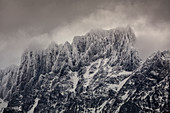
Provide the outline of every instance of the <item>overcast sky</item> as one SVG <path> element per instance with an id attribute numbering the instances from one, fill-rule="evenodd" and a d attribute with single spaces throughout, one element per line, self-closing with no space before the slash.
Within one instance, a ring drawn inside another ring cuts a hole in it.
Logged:
<path id="1" fill-rule="evenodd" d="M 19 64 L 21 55 L 26 48 L 46 48 L 51 41 L 55 41 L 57 43 L 63 43 L 66 41 L 72 42 L 73 37 L 76 35 L 82 35 L 86 33 L 92 29 L 102 28 L 103 29 L 108 29 L 130 25 L 132 27 L 135 33 L 137 38 L 136 47 L 139 52 L 141 57 L 144 59 L 154 52 L 158 50 L 165 50 L 170 49 L 170 38 L 169 34 L 170 28 L 170 0 L 0 0 L 0 68 L 3 68 L 12 64 Z"/>

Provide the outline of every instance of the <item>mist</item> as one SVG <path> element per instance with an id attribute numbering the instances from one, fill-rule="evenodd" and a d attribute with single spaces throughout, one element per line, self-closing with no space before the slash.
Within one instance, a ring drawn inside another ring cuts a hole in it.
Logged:
<path id="1" fill-rule="evenodd" d="M 170 16 L 169 12 L 170 2 L 169 0 L 104 0 L 85 0 L 87 1 L 79 0 L 61 0 L 63 1 L 55 0 L 17 0 L 14 1 L 10 0 L 0 0 L 0 13 L 1 17 L 0 22 L 0 68 L 4 68 L 12 64 L 19 65 L 21 56 L 25 49 L 29 48 L 36 49 L 44 49 L 53 41 L 59 44 L 63 43 L 66 41 L 72 42 L 73 37 L 79 35 L 83 35 L 92 29 L 110 29 L 118 27 L 122 27 L 131 26 L 135 33 L 137 39 L 135 46 L 139 52 L 140 56 L 144 60 L 150 55 L 154 52 L 161 50 L 161 51 L 165 50 L 170 49 L 170 39 L 169 35 L 170 27 Z"/>

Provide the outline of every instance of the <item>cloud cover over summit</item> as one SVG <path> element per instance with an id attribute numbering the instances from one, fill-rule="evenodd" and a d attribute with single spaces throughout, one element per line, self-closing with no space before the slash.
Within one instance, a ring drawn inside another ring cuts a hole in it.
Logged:
<path id="1" fill-rule="evenodd" d="M 92 29 L 100 28 L 107 29 L 114 28 L 120 26 L 125 26 L 130 25 L 134 29 L 137 39 L 136 46 L 144 60 L 150 53 L 159 50 L 170 49 L 170 41 L 169 37 L 170 23 L 170 16 L 169 12 L 170 2 L 169 0 L 108 0 L 50 0 L 28 0 L 14 0 L 16 1 L 8 0 L 0 0 L 0 13 L 1 17 L 0 22 L 0 68 L 3 68 L 9 65 L 14 64 L 18 64 L 21 55 L 25 49 L 30 47 L 37 48 L 46 48 L 48 44 L 52 41 L 59 43 L 63 43 L 66 41 L 71 41 L 75 35 L 82 35 Z"/>

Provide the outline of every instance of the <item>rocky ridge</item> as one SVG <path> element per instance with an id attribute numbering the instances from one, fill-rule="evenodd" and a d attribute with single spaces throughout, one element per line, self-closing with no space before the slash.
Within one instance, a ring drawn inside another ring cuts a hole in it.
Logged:
<path id="1" fill-rule="evenodd" d="M 105 112 L 136 112 L 169 112 L 169 98 L 169 70 L 170 72 L 169 63 L 169 51 L 160 52 L 156 53 L 149 58 L 142 64 L 137 52 L 133 46 L 134 46 L 136 38 L 131 27 L 119 28 L 108 30 L 93 30 L 82 36 L 75 36 L 71 45 L 68 41 L 63 45 L 58 45 L 53 43 L 45 50 L 26 50 L 22 56 L 21 60 L 21 64 L 17 70 L 15 83 L 10 90 L 13 93 L 9 93 L 7 97 L 11 98 L 5 98 L 1 95 L 2 98 L 8 101 L 8 106 L 4 110 L 4 112 L 26 112 L 30 113 L 35 112 L 45 113 L 62 112 L 68 113 L 75 112 L 98 112 L 96 113 Z M 156 97 L 154 93 L 160 91 L 164 93 L 158 93 Z M 160 104 L 154 103 L 159 102 Z"/>

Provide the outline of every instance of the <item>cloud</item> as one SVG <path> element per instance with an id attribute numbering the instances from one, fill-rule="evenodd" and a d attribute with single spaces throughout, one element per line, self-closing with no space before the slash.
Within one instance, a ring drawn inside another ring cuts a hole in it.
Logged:
<path id="1" fill-rule="evenodd" d="M 158 3 L 154 6 L 152 7 L 151 3 L 154 4 L 154 2 L 147 2 L 148 4 L 143 3 L 143 2 L 139 3 L 135 3 L 131 2 L 134 4 L 121 4 L 114 7 L 114 10 L 107 8 L 101 8 L 101 9 L 94 12 L 80 20 L 67 25 L 61 27 L 57 29 L 53 35 L 54 40 L 55 40 L 59 43 L 63 43 L 66 41 L 62 39 L 67 39 L 70 43 L 75 35 L 82 35 L 88 32 L 89 30 L 98 28 L 109 29 L 117 27 L 130 25 L 133 28 L 136 35 L 137 39 L 136 45 L 135 45 L 139 52 L 141 57 L 144 59 L 146 58 L 154 52 L 158 51 L 159 50 L 164 51 L 162 50 L 170 49 L 169 42 L 170 44 L 169 37 L 169 32 L 170 28 L 168 25 L 168 21 L 164 21 L 164 22 L 161 21 L 154 24 L 150 21 L 157 21 L 152 19 L 155 17 L 155 14 L 151 15 L 151 12 L 161 9 L 159 4 Z M 147 6 L 151 4 L 150 10 L 151 11 L 147 12 L 149 7 Z M 127 7 L 132 6 L 129 8 Z"/>
<path id="2" fill-rule="evenodd" d="M 77 35 L 83 35 L 92 29 L 96 29 L 100 28 L 105 29 L 109 29 L 117 27 L 130 25 L 133 28 L 137 38 L 136 47 L 139 51 L 142 58 L 144 59 L 152 53 L 158 50 L 170 49 L 170 39 L 169 35 L 170 25 L 170 14 L 168 13 L 170 5 L 170 0 L 61 0 L 35 0 L 14 0 L 16 1 L 8 0 L 0 0 L 0 12 L 1 16 L 0 25 L 0 60 L 0 68 L 5 67 L 11 64 L 19 64 L 21 54 L 26 48 L 37 49 L 35 48 L 41 49 L 45 48 L 52 41 L 59 43 L 63 43 L 66 41 L 72 42 L 73 37 Z"/>
<path id="3" fill-rule="evenodd" d="M 42 33 L 47 32 L 53 29 L 58 26 L 60 26 L 76 20 L 79 19 L 85 15 L 87 15 L 96 10 L 98 10 L 99 5 L 103 3 L 103 0 L 92 0 L 94 1 L 88 0 L 38 0 L 14 0 L 16 1 L 10 0 L 0 0 L 0 12 L 1 16 L 0 25 L 0 32 L 4 33 L 8 33 L 16 31 L 19 29 L 29 30 L 33 28 L 37 29 L 37 33 Z"/>
<path id="4" fill-rule="evenodd" d="M 8 39 L 1 38 L 0 45 L 0 68 L 4 68 L 12 64 L 14 64 L 19 65 L 21 58 L 22 53 L 27 49 L 35 50 L 36 49 L 44 49 L 50 44 L 51 40 L 49 38 L 48 34 L 44 34 L 36 36 L 29 38 L 30 37 L 29 34 L 25 33 L 24 31 L 20 31 L 20 33 L 16 33 L 16 35 L 13 35 L 14 40 L 11 40 L 11 37 L 7 36 L 2 36 L 7 38 Z"/>

